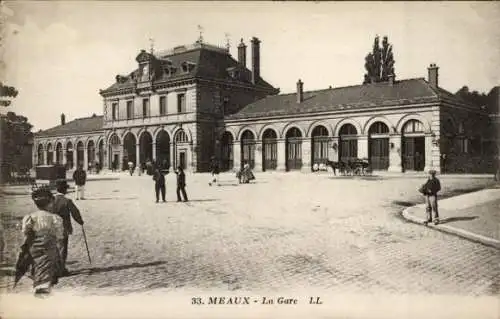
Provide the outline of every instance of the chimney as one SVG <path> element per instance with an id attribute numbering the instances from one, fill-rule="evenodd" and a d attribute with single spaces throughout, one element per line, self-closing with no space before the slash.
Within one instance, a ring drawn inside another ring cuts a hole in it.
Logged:
<path id="1" fill-rule="evenodd" d="M 428 82 L 432 88 L 438 88 L 439 83 L 438 82 L 438 70 L 439 68 L 435 65 L 437 64 L 432 63 L 428 68 Z"/>
<path id="2" fill-rule="evenodd" d="M 239 45 L 238 46 L 238 62 L 244 67 L 246 67 L 246 49 L 247 47 L 243 41 L 243 39 L 241 39 L 241 41 Z"/>
<path id="3" fill-rule="evenodd" d="M 260 41 L 257 37 L 253 37 L 251 41 L 252 53 L 252 84 L 256 84 L 260 76 Z"/>
<path id="4" fill-rule="evenodd" d="M 299 79 L 297 83 L 297 102 L 299 105 L 302 101 L 303 103 L 303 82 Z"/>
<path id="5" fill-rule="evenodd" d="M 61 125 L 65 125 L 65 116 L 63 112 L 61 115 Z"/>
<path id="6" fill-rule="evenodd" d="M 390 74 L 389 76 L 388 74 L 388 82 L 390 86 L 393 86 L 394 84 L 395 76 L 394 74 Z"/>

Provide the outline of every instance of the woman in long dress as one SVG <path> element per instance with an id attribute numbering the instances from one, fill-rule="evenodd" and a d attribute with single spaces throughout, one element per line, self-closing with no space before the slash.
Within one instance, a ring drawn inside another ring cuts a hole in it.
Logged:
<path id="1" fill-rule="evenodd" d="M 33 261 L 32 266 L 33 286 L 35 295 L 46 294 L 50 293 L 51 287 L 58 283 L 58 278 L 62 273 L 62 265 L 61 252 L 63 247 L 64 233 L 63 221 L 61 217 L 52 212 L 54 197 L 49 189 L 45 187 L 41 187 L 33 192 L 32 197 L 34 202 L 39 210 L 24 217 L 22 221 L 22 231 L 25 237 L 25 242 Z"/>

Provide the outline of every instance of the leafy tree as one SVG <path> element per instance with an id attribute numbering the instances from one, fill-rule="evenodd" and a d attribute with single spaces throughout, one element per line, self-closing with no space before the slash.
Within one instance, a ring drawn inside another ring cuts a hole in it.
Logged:
<path id="1" fill-rule="evenodd" d="M 463 100 L 472 104 L 478 107 L 480 107 L 487 106 L 488 102 L 488 98 L 487 94 L 483 93 L 479 93 L 479 92 L 475 90 L 471 92 L 467 86 L 463 86 L 461 89 L 456 92 L 456 95 L 463 99 Z"/>
<path id="2" fill-rule="evenodd" d="M 24 168 L 29 168 L 31 165 L 31 154 L 30 149 L 33 139 L 32 126 L 26 117 L 17 114 L 13 112 L 7 112 L 7 114 L 0 114 L 0 149 L 2 154 L 0 158 L 1 174 L 1 180 L 5 181 L 12 171 L 17 171 Z M 29 150 L 29 159 L 25 153 Z"/>
<path id="3" fill-rule="evenodd" d="M 18 94 L 18 93 L 17 89 L 11 86 L 4 85 L 4 84 L 0 82 L 0 96 L 1 98 L 5 97 L 10 98 L 15 98 Z M 0 102 L 0 106 L 9 106 L 11 103 L 11 101 L 7 99 L 1 99 Z"/>
<path id="4" fill-rule="evenodd" d="M 372 51 L 366 55 L 365 60 L 365 68 L 366 72 L 364 76 L 364 80 L 363 84 L 371 83 L 372 81 L 377 82 L 383 82 L 388 81 L 390 75 L 395 75 L 394 70 L 394 66 L 395 62 L 392 49 L 392 45 L 388 41 L 388 37 L 384 36 L 382 43 L 380 46 L 379 36 L 376 36 L 374 40 Z"/>

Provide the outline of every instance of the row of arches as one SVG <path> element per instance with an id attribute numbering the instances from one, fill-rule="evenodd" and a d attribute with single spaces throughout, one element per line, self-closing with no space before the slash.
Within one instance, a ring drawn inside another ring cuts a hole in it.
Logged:
<path id="1" fill-rule="evenodd" d="M 117 169 L 121 162 L 122 169 L 126 169 L 131 161 L 134 166 L 145 163 L 154 161 L 159 166 L 167 169 L 173 166 L 182 166 L 185 170 L 189 165 L 188 160 L 190 157 L 190 148 L 191 142 L 187 134 L 183 129 L 179 129 L 175 133 L 172 144 L 170 136 L 166 131 L 162 130 L 157 133 L 153 141 L 153 135 L 147 131 L 142 132 L 138 138 L 130 132 L 126 133 L 122 139 L 114 132 L 109 138 L 109 168 L 113 169 Z M 171 145 L 173 153 L 171 155 Z"/>
<path id="2" fill-rule="evenodd" d="M 40 143 L 37 148 L 37 165 L 52 165 L 54 164 L 65 165 L 70 169 L 75 168 L 76 165 L 85 165 L 85 150 L 87 151 L 87 162 L 94 162 L 103 163 L 104 149 L 104 142 L 101 138 L 97 145 L 92 139 L 87 142 L 87 148 L 85 149 L 85 145 L 83 141 L 77 141 L 76 146 L 70 141 L 65 143 L 61 142 L 52 143 L 50 142 L 46 144 L 46 147 Z"/>
<path id="3" fill-rule="evenodd" d="M 340 127 L 337 143 L 324 125 L 318 125 L 313 128 L 310 135 L 311 149 L 311 160 L 304 161 L 312 165 L 316 163 L 320 164 L 332 159 L 332 153 L 337 153 L 339 161 L 347 162 L 358 158 L 358 143 L 360 132 L 353 124 L 347 123 Z M 425 130 L 422 122 L 415 119 L 410 119 L 403 125 L 402 134 L 402 149 L 401 153 L 403 165 L 409 170 L 423 170 L 425 165 Z M 387 124 L 377 120 L 371 124 L 368 130 L 368 158 L 373 168 L 377 170 L 386 170 L 389 166 L 390 138 L 390 130 Z M 285 170 L 292 170 L 302 169 L 303 163 L 303 142 L 307 139 L 298 127 L 293 126 L 288 128 L 285 134 Z M 264 171 L 278 169 L 278 135 L 276 129 L 266 128 L 262 134 L 262 167 Z M 247 163 L 254 169 L 255 162 L 257 139 L 256 134 L 247 128 L 240 134 L 241 163 Z M 221 138 L 221 164 L 223 169 L 228 170 L 233 168 L 234 158 L 233 152 L 234 138 L 231 132 L 225 131 Z"/>

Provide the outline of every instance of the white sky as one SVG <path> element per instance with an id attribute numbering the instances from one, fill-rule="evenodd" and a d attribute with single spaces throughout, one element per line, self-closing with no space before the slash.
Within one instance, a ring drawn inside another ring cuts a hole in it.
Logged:
<path id="1" fill-rule="evenodd" d="M 452 92 L 467 84 L 471 90 L 488 92 L 494 86 L 500 84 L 500 4 L 495 2 L 473 3 L 388 2 L 384 3 L 352 2 L 299 3 L 269 2 L 141 2 L 72 1 L 44 2 L 6 2 L 14 12 L 18 26 L 10 25 L 7 36 L 5 58 L 7 65 L 6 82 L 18 88 L 19 94 L 10 107 L 12 111 L 27 116 L 36 129 L 45 129 L 59 124 L 60 114 L 64 111 L 67 120 L 102 113 L 102 101 L 98 91 L 112 84 L 116 74 L 128 74 L 136 65 L 135 58 L 141 49 L 149 49 L 149 37 L 155 38 L 155 48 L 159 50 L 194 42 L 198 36 L 197 24 L 203 25 L 205 43 L 225 45 L 225 32 L 230 34 L 232 55 L 237 59 L 236 46 L 242 37 L 247 44 L 247 66 L 251 65 L 250 38 L 256 35 L 261 41 L 261 76 L 284 93 L 294 91 L 299 77 L 304 83 L 304 90 L 360 84 L 363 80 L 365 55 L 370 52 L 375 34 L 388 36 L 394 50 L 396 78 L 426 77 L 428 64 L 435 63 L 440 67 L 440 86 Z"/>

